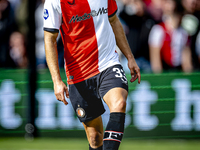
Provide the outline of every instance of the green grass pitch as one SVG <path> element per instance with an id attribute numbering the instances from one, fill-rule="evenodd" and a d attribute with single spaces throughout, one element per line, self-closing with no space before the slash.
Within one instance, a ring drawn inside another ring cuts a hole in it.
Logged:
<path id="1" fill-rule="evenodd" d="M 82 139 L 54 138 L 39 138 L 35 139 L 32 141 L 28 141 L 23 138 L 0 138 L 0 150 L 88 150 L 88 143 L 86 139 Z M 199 150 L 200 148 L 200 140 L 141 140 L 123 139 L 119 150 Z"/>

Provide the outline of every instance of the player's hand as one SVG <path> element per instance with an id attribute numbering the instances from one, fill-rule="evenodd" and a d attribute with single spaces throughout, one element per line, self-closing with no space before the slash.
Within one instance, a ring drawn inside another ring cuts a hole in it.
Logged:
<path id="1" fill-rule="evenodd" d="M 68 103 L 66 100 L 64 95 L 66 95 L 67 98 L 69 98 L 69 94 L 68 89 L 64 82 L 62 81 L 58 81 L 54 83 L 54 92 L 57 100 L 62 101 L 66 106 Z"/>
<path id="2" fill-rule="evenodd" d="M 131 75 L 131 79 L 130 82 L 134 82 L 137 78 L 138 79 L 138 83 L 140 84 L 141 78 L 140 69 L 137 64 L 134 58 L 134 57 L 128 60 L 128 66 L 130 70 Z"/>

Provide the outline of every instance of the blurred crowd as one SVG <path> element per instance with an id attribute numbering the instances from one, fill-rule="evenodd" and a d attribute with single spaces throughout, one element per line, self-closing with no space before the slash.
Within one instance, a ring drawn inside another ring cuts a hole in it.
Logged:
<path id="1" fill-rule="evenodd" d="M 118 16 L 121 21 L 131 49 L 138 64 L 142 72 L 151 73 L 149 72 L 159 73 L 166 71 L 179 71 L 190 72 L 200 70 L 200 0 L 116 0 L 118 5 Z M 0 0 L 0 68 L 27 68 L 28 62 L 26 44 L 27 34 L 28 30 L 32 30 L 27 26 L 27 19 L 28 15 L 27 10 L 27 0 Z M 37 5 L 35 13 L 36 29 L 36 62 L 37 68 L 45 68 L 47 67 L 45 58 L 43 26 L 43 10 L 44 0 L 37 0 Z M 58 41 L 59 63 L 61 67 L 64 65 L 63 57 L 63 43 L 59 35 Z M 129 70 L 126 66 L 127 61 L 119 51 L 120 59 L 125 70 Z"/>
<path id="2" fill-rule="evenodd" d="M 123 24 L 126 35 L 132 51 L 139 66 L 143 72 L 149 72 L 160 73 L 164 71 L 180 71 L 189 72 L 194 71 L 200 69 L 200 38 L 199 26 L 200 12 L 200 0 L 118 0 L 119 6 L 119 17 Z M 123 64 L 127 63 L 123 56 L 122 56 L 121 60 Z"/>

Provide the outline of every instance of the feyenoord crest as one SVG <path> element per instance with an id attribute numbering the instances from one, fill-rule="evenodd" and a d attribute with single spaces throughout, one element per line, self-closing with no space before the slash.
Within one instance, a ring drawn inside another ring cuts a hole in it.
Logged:
<path id="1" fill-rule="evenodd" d="M 78 107 L 76 110 L 76 115 L 77 113 L 78 117 L 83 118 L 85 115 L 85 110 L 82 108 Z"/>

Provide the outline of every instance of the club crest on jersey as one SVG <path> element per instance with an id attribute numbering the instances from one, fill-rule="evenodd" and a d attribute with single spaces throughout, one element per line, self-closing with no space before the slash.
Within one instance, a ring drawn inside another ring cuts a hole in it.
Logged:
<path id="1" fill-rule="evenodd" d="M 89 19 L 92 17 L 94 17 L 104 14 L 108 13 L 108 9 L 106 7 L 106 10 L 103 6 L 101 9 L 100 7 L 98 11 L 92 10 L 91 13 L 86 14 L 88 13 L 86 13 L 82 16 L 75 15 L 73 16 L 72 17 L 69 22 L 70 23 L 74 22 L 72 23 L 78 22 Z"/>
<path id="2" fill-rule="evenodd" d="M 49 13 L 47 9 L 44 9 L 44 16 L 43 16 L 45 20 L 47 20 L 49 16 Z"/>
<path id="3" fill-rule="evenodd" d="M 81 118 L 85 117 L 85 110 L 82 108 L 78 107 L 76 110 L 76 112 L 77 116 Z"/>

